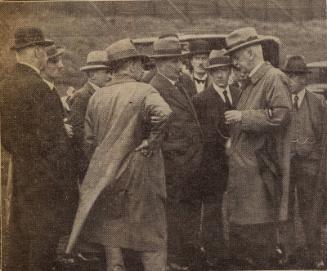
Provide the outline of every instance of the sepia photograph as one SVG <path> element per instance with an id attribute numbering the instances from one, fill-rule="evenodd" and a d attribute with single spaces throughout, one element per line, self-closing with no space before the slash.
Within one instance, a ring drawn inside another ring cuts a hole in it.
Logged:
<path id="1" fill-rule="evenodd" d="M 244 270 L 327 270 L 327 0 L 156 0 L 0 1 L 0 42 L 1 222 L 1 271 L 221 271 Z"/>

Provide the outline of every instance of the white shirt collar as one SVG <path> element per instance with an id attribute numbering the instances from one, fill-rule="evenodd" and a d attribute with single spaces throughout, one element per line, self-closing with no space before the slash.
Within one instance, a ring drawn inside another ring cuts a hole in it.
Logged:
<path id="1" fill-rule="evenodd" d="M 170 82 L 171 82 L 171 84 L 175 86 L 175 85 L 177 81 L 174 81 L 170 79 L 163 74 L 158 70 L 158 73 L 165 78 Z"/>
<path id="2" fill-rule="evenodd" d="M 95 92 L 96 91 L 100 90 L 100 87 L 90 81 L 87 82 L 94 88 Z"/>
<path id="3" fill-rule="evenodd" d="M 254 68 L 252 70 L 249 74 L 249 77 L 252 77 L 255 73 L 258 69 L 259 71 L 259 68 L 265 63 L 263 61 L 261 62 Z"/>
<path id="4" fill-rule="evenodd" d="M 292 94 L 292 100 L 294 105 L 295 99 L 294 101 L 295 96 L 298 96 L 298 101 L 297 101 L 299 108 L 304 98 L 306 91 L 305 89 L 304 89 L 300 91 L 296 94 Z"/>
<path id="5" fill-rule="evenodd" d="M 55 85 L 51 82 L 43 78 L 43 80 L 50 88 L 52 91 L 55 87 Z"/>
<path id="6" fill-rule="evenodd" d="M 28 63 L 21 61 L 20 61 L 17 63 L 25 65 L 33 69 L 34 70 L 40 75 L 40 70 L 34 66 Z"/>
<path id="7" fill-rule="evenodd" d="M 213 86 L 216 91 L 222 99 L 225 103 L 226 102 L 225 97 L 223 93 L 226 89 L 227 93 L 227 95 L 230 100 L 231 104 L 233 102 L 229 86 L 228 84 L 227 87 L 224 89 L 218 86 L 214 83 L 213 82 Z"/>

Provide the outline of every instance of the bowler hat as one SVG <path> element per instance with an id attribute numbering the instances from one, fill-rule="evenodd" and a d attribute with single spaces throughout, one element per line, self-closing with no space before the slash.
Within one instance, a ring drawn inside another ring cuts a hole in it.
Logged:
<path id="1" fill-rule="evenodd" d="M 210 46 L 208 42 L 209 41 L 203 40 L 194 40 L 189 42 L 189 47 L 190 55 L 203 54 L 209 54 L 211 50 L 210 51 Z"/>
<path id="2" fill-rule="evenodd" d="M 154 41 L 153 46 L 153 53 L 151 57 L 154 58 L 163 58 L 178 57 L 183 56 L 188 54 L 187 52 L 183 52 L 181 44 L 178 39 L 174 38 L 165 38 L 161 39 L 158 39 Z"/>
<path id="3" fill-rule="evenodd" d="M 283 72 L 287 73 L 302 74 L 311 73 L 307 67 L 303 56 L 297 55 L 293 55 L 295 56 L 287 56 L 286 60 L 282 69 Z"/>
<path id="4" fill-rule="evenodd" d="M 16 30 L 14 36 L 15 40 L 15 44 L 10 48 L 13 50 L 17 50 L 32 46 L 37 46 L 35 45 L 44 46 L 49 46 L 55 43 L 51 40 L 47 39 L 46 40 L 42 31 L 42 30 L 36 27 L 21 27 L 17 29 Z"/>
<path id="5" fill-rule="evenodd" d="M 224 54 L 231 54 L 239 50 L 253 45 L 260 44 L 267 40 L 271 40 L 269 38 L 265 37 L 259 37 L 256 31 L 253 27 L 244 27 L 246 28 L 241 28 L 234 31 L 227 35 L 225 39 L 226 43 L 226 53 Z"/>
<path id="6" fill-rule="evenodd" d="M 106 51 L 101 51 L 97 50 L 99 51 L 91 51 L 87 56 L 87 58 L 86 65 L 80 68 L 80 71 L 85 71 L 103 69 L 108 69 L 107 63 L 108 61 L 108 59 Z"/>
<path id="7" fill-rule="evenodd" d="M 146 55 L 140 54 L 136 49 L 134 45 L 130 39 L 124 39 L 116 42 L 115 42 L 105 49 L 107 54 L 108 60 L 108 65 L 111 66 L 116 62 L 118 61 L 136 58 L 136 59 L 140 59 L 146 63 L 149 59 Z"/>
<path id="8" fill-rule="evenodd" d="M 53 44 L 53 45 L 46 47 L 46 51 L 48 58 L 48 59 L 52 59 L 58 56 L 63 54 L 65 50 L 65 48 L 59 47 L 57 47 L 57 46 Z"/>
<path id="9" fill-rule="evenodd" d="M 218 68 L 220 67 L 231 66 L 231 60 L 229 56 L 225 55 L 226 50 L 212 50 L 207 61 L 204 64 L 204 68 L 207 70 Z"/>

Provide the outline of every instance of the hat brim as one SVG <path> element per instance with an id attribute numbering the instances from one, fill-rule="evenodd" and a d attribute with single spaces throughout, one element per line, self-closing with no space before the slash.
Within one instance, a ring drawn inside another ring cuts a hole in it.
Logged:
<path id="1" fill-rule="evenodd" d="M 281 69 L 284 73 L 289 74 L 296 74 L 301 75 L 310 74 L 313 72 L 309 70 L 303 71 L 295 70 L 291 70 Z"/>
<path id="2" fill-rule="evenodd" d="M 10 48 L 12 50 L 17 50 L 33 46 L 41 46 L 45 47 L 50 46 L 54 44 L 54 41 L 47 39 L 43 41 L 41 41 L 31 42 L 23 44 L 19 46 L 17 46 L 15 45 Z"/>
<path id="3" fill-rule="evenodd" d="M 243 43 L 229 49 L 226 49 L 226 53 L 225 51 L 224 55 L 230 55 L 237 51 L 253 45 L 265 43 L 263 42 L 271 40 L 273 39 L 267 37 L 263 37 L 261 38 L 260 38 Z"/>
<path id="4" fill-rule="evenodd" d="M 203 54 L 208 54 L 209 55 L 211 51 L 209 50 L 205 50 L 201 51 L 189 52 L 190 57 L 191 56 Z"/>
<path id="5" fill-rule="evenodd" d="M 180 57 L 187 56 L 191 53 L 187 52 L 183 52 L 180 54 L 164 54 L 152 55 L 149 57 L 153 59 L 164 58 L 175 58 Z"/>
<path id="6" fill-rule="evenodd" d="M 51 59 L 61 55 L 65 52 L 65 48 L 58 48 L 56 53 L 50 56 L 48 56 L 48 59 Z"/>
<path id="7" fill-rule="evenodd" d="M 213 65 L 208 65 L 210 66 L 203 65 L 203 68 L 206 70 L 210 70 L 223 67 L 232 67 L 232 64 L 217 64 Z"/>
<path id="8" fill-rule="evenodd" d="M 105 70 L 109 69 L 109 66 L 105 65 L 88 65 L 81 67 L 80 70 L 81 71 L 99 70 L 101 69 L 102 71 L 102 69 Z"/>

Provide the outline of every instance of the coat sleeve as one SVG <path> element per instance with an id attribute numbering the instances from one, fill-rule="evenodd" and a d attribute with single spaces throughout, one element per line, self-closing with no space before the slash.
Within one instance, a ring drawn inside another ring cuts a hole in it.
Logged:
<path id="1" fill-rule="evenodd" d="M 279 127 L 290 121 L 290 114 L 292 107 L 288 82 L 287 83 L 287 79 L 280 75 L 276 75 L 267 82 L 264 86 L 266 93 L 265 107 L 262 109 L 254 109 L 246 110 L 242 111 L 242 119 L 239 125 L 240 125 L 241 130 L 245 131 L 260 132 L 264 132 L 269 131 L 274 128 Z"/>
<path id="2" fill-rule="evenodd" d="M 90 159 L 95 149 L 96 145 L 96 136 L 94 133 L 94 114 L 93 109 L 94 111 L 94 106 L 95 100 L 92 96 L 87 107 L 86 113 L 85 116 L 84 123 L 83 128 L 84 126 L 83 134 L 84 136 L 82 140 L 82 145 L 84 149 L 86 156 Z"/>
<path id="3" fill-rule="evenodd" d="M 144 100 L 144 115 L 145 119 L 150 125 L 150 133 L 147 139 L 150 145 L 155 146 L 161 143 L 162 139 L 163 139 L 164 131 L 168 124 L 170 118 L 173 112 L 169 106 L 156 90 L 152 88 L 146 96 Z M 152 121 L 150 117 L 156 117 L 156 121 Z"/>

